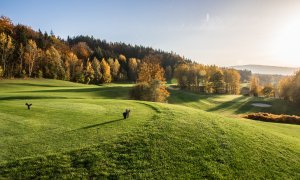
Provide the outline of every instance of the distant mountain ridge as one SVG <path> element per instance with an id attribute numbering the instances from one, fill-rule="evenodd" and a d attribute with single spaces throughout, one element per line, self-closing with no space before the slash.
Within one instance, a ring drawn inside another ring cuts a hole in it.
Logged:
<path id="1" fill-rule="evenodd" d="M 248 65 L 232 66 L 230 67 L 239 70 L 250 70 L 252 73 L 257 74 L 265 74 L 288 75 L 293 75 L 296 71 L 300 69 L 298 66 L 298 68 L 294 67 L 283 67 L 277 66 L 259 65 L 254 65 L 250 64 Z"/>

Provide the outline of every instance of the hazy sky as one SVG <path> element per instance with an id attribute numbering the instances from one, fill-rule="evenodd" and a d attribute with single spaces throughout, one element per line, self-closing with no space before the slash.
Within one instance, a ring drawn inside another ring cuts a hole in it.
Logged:
<path id="1" fill-rule="evenodd" d="M 54 34 L 64 38 L 68 36 L 85 35 L 92 35 L 97 38 L 126 43 L 148 46 L 168 51 L 172 51 L 191 59 L 206 64 L 215 64 L 225 66 L 249 64 L 259 64 L 289 66 L 300 66 L 300 0 L 205 0 L 121 0 L 27 0 L 0 0 L 0 14 L 10 17 L 15 24 L 19 23 L 31 26 L 34 30 L 48 31 L 53 30 Z"/>

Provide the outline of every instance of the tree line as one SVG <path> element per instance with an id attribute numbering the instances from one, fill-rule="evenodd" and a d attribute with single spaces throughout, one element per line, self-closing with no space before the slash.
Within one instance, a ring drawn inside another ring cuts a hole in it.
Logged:
<path id="1" fill-rule="evenodd" d="M 29 27 L 20 24 L 14 25 L 8 17 L 1 16 L 0 21 L 0 53 L 1 57 L 0 68 L 0 77 L 9 78 L 39 77 L 55 79 L 68 80 L 87 84 L 92 83 L 96 84 L 113 82 L 118 81 L 127 81 L 136 82 L 138 77 L 137 73 L 142 61 L 149 55 L 154 55 L 159 58 L 159 64 L 164 70 L 164 76 L 169 81 L 172 77 L 172 72 L 178 62 L 187 62 L 191 61 L 172 52 L 170 53 L 148 47 L 140 46 L 133 46 L 129 44 L 121 43 L 109 43 L 104 40 L 96 39 L 89 36 L 79 36 L 71 38 L 69 37 L 65 40 L 55 36 L 52 31 L 49 35 L 47 32 L 35 31 Z"/>
<path id="2" fill-rule="evenodd" d="M 90 84 L 96 84 L 120 81 L 143 82 L 137 78 L 143 76 L 140 74 L 148 72 L 142 70 L 147 65 L 152 67 L 154 62 L 162 68 L 162 79 L 155 79 L 162 81 L 168 81 L 175 77 L 178 81 L 180 87 L 191 90 L 201 89 L 207 93 L 224 93 L 235 94 L 237 93 L 239 77 L 238 72 L 232 69 L 222 69 L 216 66 L 205 66 L 191 61 L 172 52 L 171 53 L 153 49 L 154 48 L 120 43 L 111 43 L 88 36 L 69 37 L 65 40 L 55 36 L 52 30 L 49 35 L 47 32 L 35 31 L 29 27 L 21 24 L 14 25 L 8 17 L 1 16 L 0 21 L 0 50 L 1 56 L 0 73 L 0 77 L 9 78 L 45 78 L 67 80 L 75 82 Z M 144 82 L 151 83 L 149 80 Z"/>
<path id="3" fill-rule="evenodd" d="M 222 94 L 226 93 L 227 94 L 239 94 L 240 88 L 240 75 L 238 71 L 233 69 L 227 68 L 222 68 L 215 66 L 208 66 L 200 64 L 194 63 L 184 63 L 178 65 L 175 69 L 174 76 L 177 80 L 178 84 L 181 88 L 197 92 L 209 93 Z"/>

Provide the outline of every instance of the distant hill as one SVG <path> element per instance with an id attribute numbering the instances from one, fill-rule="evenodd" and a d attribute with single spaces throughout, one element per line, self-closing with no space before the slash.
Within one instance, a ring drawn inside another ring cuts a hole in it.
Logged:
<path id="1" fill-rule="evenodd" d="M 272 66 L 262 65 L 242 65 L 240 66 L 230 66 L 233 68 L 238 70 L 242 70 L 246 69 L 252 71 L 252 73 L 257 74 L 271 74 L 286 75 L 290 75 L 294 74 L 295 71 L 299 70 L 299 68 L 289 67 Z"/>

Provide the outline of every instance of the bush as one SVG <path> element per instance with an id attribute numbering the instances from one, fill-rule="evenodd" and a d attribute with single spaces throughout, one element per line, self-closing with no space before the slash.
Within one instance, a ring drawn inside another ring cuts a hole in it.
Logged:
<path id="1" fill-rule="evenodd" d="M 26 78 L 27 76 L 26 77 L 26 72 L 23 68 L 21 75 L 21 78 Z"/>
<path id="2" fill-rule="evenodd" d="M 250 94 L 250 88 L 248 87 L 242 87 L 240 91 L 240 94 L 245 96 L 249 96 Z"/>
<path id="3" fill-rule="evenodd" d="M 166 102 L 167 97 L 169 96 L 169 92 L 167 91 L 165 86 L 161 81 L 157 80 L 153 80 L 149 83 L 145 83 L 147 82 L 138 83 L 131 91 L 130 94 L 131 98 L 139 100 L 149 101 L 158 102 Z"/>
<path id="4" fill-rule="evenodd" d="M 264 121 L 269 122 L 284 123 L 295 124 L 299 124 L 300 126 L 300 116 L 290 115 L 282 115 L 284 114 L 278 115 L 269 113 L 265 113 L 259 112 L 260 113 L 256 113 L 248 114 L 242 117 L 249 119 Z"/>
<path id="5" fill-rule="evenodd" d="M 38 72 L 38 78 L 43 78 L 43 73 L 40 69 Z"/>
<path id="6" fill-rule="evenodd" d="M 133 87 L 133 88 L 130 92 L 130 96 L 132 99 L 143 100 L 147 101 L 149 99 L 147 98 L 150 88 L 150 87 L 148 83 L 138 83 L 137 85 Z"/>

